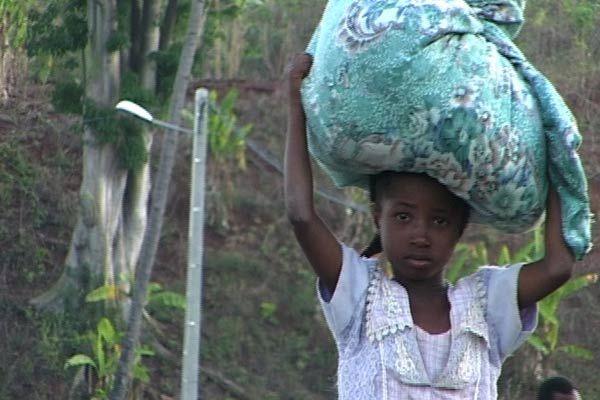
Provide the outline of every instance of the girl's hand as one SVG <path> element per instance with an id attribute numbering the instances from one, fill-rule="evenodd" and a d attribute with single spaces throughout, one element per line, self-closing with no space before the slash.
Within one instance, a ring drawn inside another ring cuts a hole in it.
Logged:
<path id="1" fill-rule="evenodd" d="M 288 90 L 290 96 L 300 95 L 300 90 L 303 79 L 309 74 L 313 60 L 312 56 L 306 53 L 300 53 L 292 56 L 287 68 Z"/>

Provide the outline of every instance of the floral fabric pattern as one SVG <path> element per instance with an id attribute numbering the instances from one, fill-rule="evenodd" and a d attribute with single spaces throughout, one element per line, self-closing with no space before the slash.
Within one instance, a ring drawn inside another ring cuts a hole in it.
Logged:
<path id="1" fill-rule="evenodd" d="M 517 0 L 426 0 L 330 0 L 308 49 L 314 57 L 312 70 L 303 87 L 303 99 L 307 117 L 309 150 L 337 185 L 366 187 L 368 175 L 387 170 L 427 173 L 471 204 L 473 222 L 489 224 L 505 232 L 520 232 L 531 228 L 542 218 L 550 181 L 559 193 L 563 215 L 564 238 L 578 259 L 590 250 L 590 214 L 585 175 L 577 152 L 581 139 L 573 116 L 549 81 L 529 63 L 512 41 L 523 23 L 523 1 Z"/>

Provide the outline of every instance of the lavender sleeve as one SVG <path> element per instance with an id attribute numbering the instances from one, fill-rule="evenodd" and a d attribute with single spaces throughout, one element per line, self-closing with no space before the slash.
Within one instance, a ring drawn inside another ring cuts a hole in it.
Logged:
<path id="1" fill-rule="evenodd" d="M 375 261 L 362 258 L 354 249 L 341 244 L 343 253 L 343 260 L 340 275 L 335 290 L 331 293 L 318 279 L 317 284 L 318 296 L 328 324 L 332 332 L 336 338 L 340 338 L 340 333 L 348 326 L 359 307 L 364 307 L 364 301 L 369 282 L 369 264 Z"/>
<path id="2" fill-rule="evenodd" d="M 504 359 L 517 350 L 536 329 L 538 316 L 537 304 L 523 309 L 519 309 L 518 302 L 518 283 L 520 271 L 524 264 L 516 264 L 506 267 L 491 267 L 485 268 L 487 277 L 487 320 L 497 339 L 497 349 L 500 359 Z"/>

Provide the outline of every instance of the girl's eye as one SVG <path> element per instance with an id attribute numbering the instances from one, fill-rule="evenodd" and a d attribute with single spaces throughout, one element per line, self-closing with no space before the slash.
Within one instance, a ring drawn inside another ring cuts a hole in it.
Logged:
<path id="1" fill-rule="evenodd" d="M 407 213 L 401 212 L 395 214 L 395 219 L 399 220 L 400 221 L 407 221 L 409 219 L 409 215 Z"/>
<path id="2" fill-rule="evenodd" d="M 446 226 L 450 223 L 449 222 L 446 218 L 441 217 L 437 217 L 434 220 L 435 225 Z"/>

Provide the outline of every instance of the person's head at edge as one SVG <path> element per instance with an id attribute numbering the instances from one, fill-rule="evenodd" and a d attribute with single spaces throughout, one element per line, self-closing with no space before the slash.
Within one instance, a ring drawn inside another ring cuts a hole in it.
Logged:
<path id="1" fill-rule="evenodd" d="M 569 379 L 561 376 L 549 377 L 541 383 L 538 389 L 536 400 L 582 400 L 579 392 Z"/>

